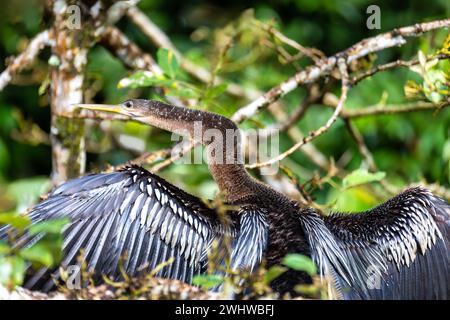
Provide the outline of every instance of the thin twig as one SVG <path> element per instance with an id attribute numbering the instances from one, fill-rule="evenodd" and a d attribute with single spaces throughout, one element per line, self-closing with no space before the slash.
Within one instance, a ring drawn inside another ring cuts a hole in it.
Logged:
<path id="1" fill-rule="evenodd" d="M 344 106 L 346 100 L 349 87 L 349 83 L 347 67 L 346 63 L 344 58 L 339 58 L 337 63 L 339 71 L 341 78 L 341 96 L 338 104 L 333 114 L 324 125 L 316 130 L 312 131 L 305 137 L 301 141 L 297 143 L 289 149 L 278 156 L 270 160 L 265 162 L 252 164 L 247 166 L 249 168 L 257 168 L 271 165 L 277 162 L 282 160 L 291 154 L 304 145 L 308 143 L 328 130 L 337 119 L 340 113 Z"/>
<path id="2" fill-rule="evenodd" d="M 362 135 L 356 127 L 351 121 L 350 119 L 345 119 L 344 121 L 349 132 L 352 138 L 353 138 L 357 145 L 359 152 L 363 158 L 366 163 L 368 167 L 371 171 L 377 171 L 377 167 L 375 163 L 374 159 L 370 151 L 364 141 L 364 139 Z"/>
<path id="3" fill-rule="evenodd" d="M 150 70 L 156 75 L 160 75 L 163 73 L 161 69 L 157 64 L 150 54 L 144 52 L 134 43 L 128 39 L 128 38 L 122 31 L 115 27 L 108 26 L 102 36 L 101 44 L 116 56 L 128 67 L 132 69 L 139 69 Z"/>
<path id="4" fill-rule="evenodd" d="M 298 122 L 303 116 L 311 105 L 318 102 L 324 95 L 328 86 L 322 90 L 317 90 L 311 89 L 308 97 L 304 99 L 298 108 L 284 121 L 279 124 L 278 130 L 282 131 L 286 130 L 290 128 Z"/>
<path id="5" fill-rule="evenodd" d="M 366 78 L 367 78 L 379 72 L 390 70 L 399 67 L 410 67 L 419 64 L 419 60 L 417 59 L 407 61 L 401 60 L 397 60 L 392 62 L 380 65 L 365 71 L 359 73 L 351 77 L 351 82 L 353 86 Z M 440 60 L 449 59 L 450 56 L 445 54 L 438 54 L 427 59 L 427 61 L 436 59 Z"/>
<path id="6" fill-rule="evenodd" d="M 257 21 L 255 22 L 257 26 L 262 28 L 276 39 L 285 44 L 297 50 L 302 56 L 306 56 L 313 60 L 314 62 L 318 63 L 321 59 L 325 57 L 323 52 L 315 48 L 306 47 L 300 44 L 294 40 L 289 38 L 283 34 L 271 25 Z M 299 58 L 297 54 L 297 59 Z"/>
<path id="7" fill-rule="evenodd" d="M 45 45 L 49 45 L 51 42 L 48 29 L 36 35 L 33 39 L 32 39 L 24 51 L 15 58 L 11 60 L 7 67 L 0 75 L 0 91 L 2 91 L 6 85 L 10 82 L 13 76 L 31 64 L 31 63 L 36 57 Z"/>
<path id="8" fill-rule="evenodd" d="M 371 116 L 413 112 L 436 110 L 440 110 L 449 106 L 450 106 L 450 100 L 436 104 L 429 102 L 424 101 L 420 101 L 412 103 L 399 104 L 393 105 L 377 105 L 371 106 L 364 108 L 358 109 L 346 110 L 342 112 L 340 116 L 345 119 L 351 118 L 355 118 Z"/>
<path id="9" fill-rule="evenodd" d="M 287 131 L 288 135 L 294 143 L 303 140 L 304 135 L 295 124 L 301 119 L 311 105 L 320 100 L 323 94 L 326 90 L 325 88 L 320 92 L 313 87 L 309 91 L 309 95 L 305 98 L 297 109 L 289 116 L 280 105 L 276 103 L 271 106 L 269 110 L 279 124 L 273 126 L 274 130 L 270 127 L 266 130 L 259 133 L 259 137 L 267 137 L 275 132 Z M 326 156 L 322 153 L 312 144 L 306 144 L 301 150 L 313 163 L 325 171 L 328 171 L 330 164 Z"/>
<path id="10" fill-rule="evenodd" d="M 170 158 L 167 159 L 157 164 L 152 167 L 152 172 L 157 172 L 168 166 L 177 160 L 181 159 L 185 154 L 195 147 L 199 145 L 200 144 L 190 140 L 183 140 L 171 148 L 169 148 L 170 153 L 169 151 Z"/>
<path id="11" fill-rule="evenodd" d="M 140 165 L 144 163 L 149 164 L 150 164 L 159 160 L 160 159 L 164 159 L 170 156 L 172 150 L 171 148 L 167 148 L 165 149 L 161 149 L 156 151 L 145 153 L 138 157 L 128 162 L 136 165 Z M 154 169 L 151 171 L 155 172 L 158 171 Z"/>

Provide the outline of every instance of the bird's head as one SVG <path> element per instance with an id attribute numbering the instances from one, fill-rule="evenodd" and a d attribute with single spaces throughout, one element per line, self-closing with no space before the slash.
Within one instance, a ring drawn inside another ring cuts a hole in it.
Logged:
<path id="1" fill-rule="evenodd" d="M 76 104 L 72 107 L 104 112 L 108 112 L 118 114 L 129 117 L 133 120 L 149 125 L 158 127 L 165 130 L 182 135 L 192 135 L 194 121 L 202 120 L 203 116 L 203 112 L 194 111 L 189 109 L 168 104 L 157 100 L 135 99 L 131 99 L 117 105 L 107 104 Z"/>
<path id="2" fill-rule="evenodd" d="M 119 114 L 130 117 L 136 119 L 143 118 L 148 116 L 152 107 L 156 107 L 160 102 L 155 100 L 135 99 L 131 99 L 125 101 L 122 103 L 114 105 L 112 104 L 74 104 L 73 106 L 77 108 L 81 108 L 90 110 L 108 112 Z"/>

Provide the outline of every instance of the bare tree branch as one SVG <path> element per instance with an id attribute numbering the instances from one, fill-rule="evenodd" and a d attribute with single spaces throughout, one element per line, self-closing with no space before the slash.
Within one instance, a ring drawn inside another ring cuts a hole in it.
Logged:
<path id="1" fill-rule="evenodd" d="M 263 138 L 274 132 L 287 131 L 287 133 L 294 143 L 303 140 L 304 134 L 295 125 L 303 116 L 311 105 L 319 101 L 326 90 L 319 91 L 312 88 L 311 89 L 308 96 L 304 99 L 300 105 L 291 115 L 287 115 L 283 108 L 281 108 L 280 104 L 275 103 L 268 109 L 277 120 L 278 124 L 273 126 L 273 131 L 270 126 L 268 130 L 259 133 L 259 136 Z M 329 171 L 330 164 L 327 158 L 312 144 L 306 144 L 301 150 L 312 162 L 325 171 Z"/>
<path id="2" fill-rule="evenodd" d="M 344 106 L 346 100 L 349 87 L 349 81 L 348 77 L 347 66 L 344 58 L 339 58 L 338 63 L 337 61 L 339 71 L 341 78 L 341 96 L 338 103 L 337 107 L 332 115 L 324 125 L 316 130 L 312 131 L 305 137 L 301 141 L 297 143 L 289 149 L 278 156 L 268 161 L 259 163 L 252 164 L 247 166 L 249 168 L 257 168 L 271 165 L 285 158 L 294 152 L 299 148 L 308 143 L 328 130 L 337 119 L 340 113 Z"/>
<path id="3" fill-rule="evenodd" d="M 327 89 L 320 90 L 317 88 L 311 88 L 308 95 L 305 97 L 297 109 L 288 116 L 286 115 L 282 118 L 277 119 L 279 123 L 273 126 L 272 128 L 280 131 L 284 131 L 289 129 L 297 123 L 303 116 L 306 112 L 310 106 L 320 101 L 324 95 Z"/>
<path id="4" fill-rule="evenodd" d="M 397 60 L 392 62 L 377 66 L 368 70 L 359 73 L 351 77 L 351 83 L 354 85 L 367 78 L 379 72 L 390 70 L 399 67 L 410 67 L 419 64 L 419 59 L 412 59 L 414 60 L 407 61 L 401 60 Z M 435 59 L 442 60 L 450 58 L 450 56 L 445 54 L 438 54 L 438 55 L 430 57 L 428 61 Z"/>
<path id="5" fill-rule="evenodd" d="M 55 43 L 52 47 L 52 54 L 58 64 L 51 71 L 51 84 L 50 88 L 51 96 L 51 108 L 52 114 L 50 134 L 51 134 L 52 152 L 52 180 L 53 184 L 57 185 L 69 179 L 81 175 L 85 170 L 85 155 L 84 122 L 74 119 L 59 117 L 63 114 L 69 114 L 73 112 L 72 104 L 83 102 L 83 85 L 84 77 L 83 72 L 87 62 L 87 56 L 88 48 L 80 41 L 83 37 L 76 37 L 75 34 L 79 30 L 71 30 L 67 27 L 65 19 L 65 11 L 67 6 L 64 1 L 56 0 L 52 2 L 54 18 L 53 35 Z"/>
<path id="6" fill-rule="evenodd" d="M 24 51 L 15 58 L 11 59 L 7 67 L 0 75 L 0 91 L 2 91 L 6 85 L 10 82 L 13 76 L 31 64 L 31 63 L 36 57 L 45 45 L 47 45 L 51 42 L 48 29 L 34 36 Z"/>
<path id="7" fill-rule="evenodd" d="M 149 70 L 158 75 L 163 73 L 161 69 L 150 54 L 143 52 L 136 44 L 129 40 L 125 34 L 117 28 L 112 26 L 108 26 L 102 36 L 101 44 L 116 56 L 128 67 L 132 69 L 140 69 Z"/>
<path id="8" fill-rule="evenodd" d="M 234 121 L 239 122 L 256 114 L 259 110 L 268 106 L 277 100 L 281 97 L 297 88 L 298 86 L 314 82 L 319 78 L 330 74 L 335 67 L 339 57 L 345 57 L 348 64 L 366 55 L 389 48 L 404 45 L 406 42 L 405 37 L 416 37 L 427 31 L 446 27 L 450 27 L 450 19 L 445 19 L 404 27 L 370 38 L 362 40 L 351 47 L 335 55 L 325 59 L 299 72 L 284 82 L 270 90 L 246 106 L 238 110 L 233 116 Z"/>
<path id="9" fill-rule="evenodd" d="M 181 141 L 183 142 L 178 143 L 170 149 L 170 152 L 166 155 L 171 157 L 153 166 L 152 169 L 153 172 L 157 172 L 168 166 L 174 162 L 175 161 L 180 159 L 187 153 L 195 147 L 199 145 L 200 144 L 193 141 L 185 140 Z"/>
<path id="10" fill-rule="evenodd" d="M 55 44 L 52 47 L 52 54 L 58 61 L 57 66 L 51 70 L 51 101 L 52 119 L 51 124 L 52 158 L 53 165 L 52 176 L 53 183 L 57 184 L 84 173 L 86 153 L 85 149 L 84 124 L 82 120 L 72 119 L 75 111 L 72 105 L 83 102 L 83 93 L 84 71 L 87 64 L 87 57 L 89 49 L 99 40 L 109 24 L 118 21 L 130 6 L 134 5 L 139 1 L 120 1 L 113 3 L 103 4 L 98 1 L 92 2 L 89 6 L 85 3 L 80 1 L 76 2 L 79 7 L 86 8 L 82 12 L 83 29 L 79 30 L 71 27 L 66 23 L 67 3 L 63 0 L 55 0 L 51 2 L 55 19 L 53 30 Z"/>

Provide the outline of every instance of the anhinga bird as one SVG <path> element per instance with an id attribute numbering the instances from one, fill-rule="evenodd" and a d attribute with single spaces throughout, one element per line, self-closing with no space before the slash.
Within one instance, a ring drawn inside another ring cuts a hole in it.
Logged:
<path id="1" fill-rule="evenodd" d="M 62 266 L 76 264 L 81 248 L 88 268 L 114 278 L 120 278 L 120 258 L 125 256 L 123 268 L 130 275 L 149 270 L 173 256 L 174 261 L 159 271 L 158 276 L 178 279 L 189 283 L 194 275 L 205 271 L 208 264 L 208 253 L 214 240 L 221 246 L 228 235 L 231 239 L 230 258 L 231 268 L 254 270 L 264 258 L 268 266 L 278 264 L 287 253 L 300 253 L 311 257 L 316 264 L 321 276 L 329 276 L 340 297 L 346 299 L 450 299 L 450 207 L 446 202 L 422 188 L 409 189 L 375 208 L 358 214 L 335 213 L 326 215 L 315 209 L 303 206 L 250 176 L 233 154 L 232 163 L 216 160 L 227 156 L 225 148 L 214 139 L 194 136 L 194 122 L 202 122 L 202 135 L 212 128 L 226 137 L 226 130 L 238 130 L 232 120 L 216 114 L 173 106 L 155 100 L 128 100 L 120 105 L 79 105 L 88 109 L 118 113 L 159 128 L 190 137 L 204 144 L 209 154 L 208 163 L 212 175 L 229 204 L 238 206 L 239 210 L 227 212 L 231 222 L 225 225 L 216 213 L 198 199 L 144 169 L 133 166 L 116 172 L 89 175 L 69 181 L 56 188 L 48 198 L 34 208 L 29 215 L 34 223 L 53 218 L 68 217 L 71 221 L 64 231 Z M 273 289 L 279 292 L 291 292 L 296 284 L 310 282 L 311 278 L 306 273 L 290 270 L 272 282 Z M 26 285 L 49 290 L 53 282 L 48 280 L 48 270 L 42 269 Z M 38 239 L 25 235 L 28 246 Z M 233 138 L 232 145 L 238 150 L 239 140 Z"/>

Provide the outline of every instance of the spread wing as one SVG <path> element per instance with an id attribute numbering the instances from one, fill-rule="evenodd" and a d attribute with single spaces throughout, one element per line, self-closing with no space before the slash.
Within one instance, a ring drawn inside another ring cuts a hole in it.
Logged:
<path id="1" fill-rule="evenodd" d="M 245 269 L 252 271 L 258 266 L 262 259 L 267 248 L 268 240 L 268 225 L 265 218 L 266 212 L 259 208 L 248 207 L 242 209 L 239 215 L 239 225 L 236 229 L 239 231 L 232 244 L 231 265 L 232 270 Z"/>
<path id="2" fill-rule="evenodd" d="M 450 299 L 450 207 L 445 201 L 432 195 L 429 191 L 419 188 L 413 188 L 404 192 L 373 209 L 359 214 L 333 214 L 325 218 L 325 224 L 334 236 L 345 257 L 344 261 L 347 269 L 353 274 L 353 279 L 345 281 L 340 272 L 335 270 L 335 277 L 342 290 L 343 297 L 357 299 Z"/>
<path id="3" fill-rule="evenodd" d="M 205 270 L 208 258 L 208 253 L 213 241 L 218 241 L 220 247 L 228 236 L 231 240 L 232 265 L 236 267 L 247 267 L 252 268 L 261 261 L 263 249 L 260 245 L 252 242 L 259 240 L 251 235 L 261 233 L 262 212 L 243 210 L 236 215 L 230 224 L 223 224 L 218 218 L 215 211 L 208 208 L 197 198 L 179 189 L 157 176 L 137 167 L 131 167 L 122 171 L 87 176 L 72 180 L 62 185 L 52 192 L 48 199 L 36 206 L 30 214 L 33 223 L 54 218 L 67 217 L 71 220 L 65 229 L 63 246 L 64 257 L 61 263 L 63 267 L 77 264 L 81 251 L 89 270 L 94 270 L 96 274 L 103 274 L 116 279 L 121 277 L 121 266 L 129 276 L 152 270 L 159 265 L 173 258 L 173 262 L 166 265 L 158 271 L 157 276 L 181 280 L 189 283 L 194 275 Z M 48 280 L 49 270 L 42 269 L 29 280 L 26 286 L 46 290 L 52 289 L 53 281 Z M 37 238 L 30 238 L 19 241 L 30 246 Z"/>

